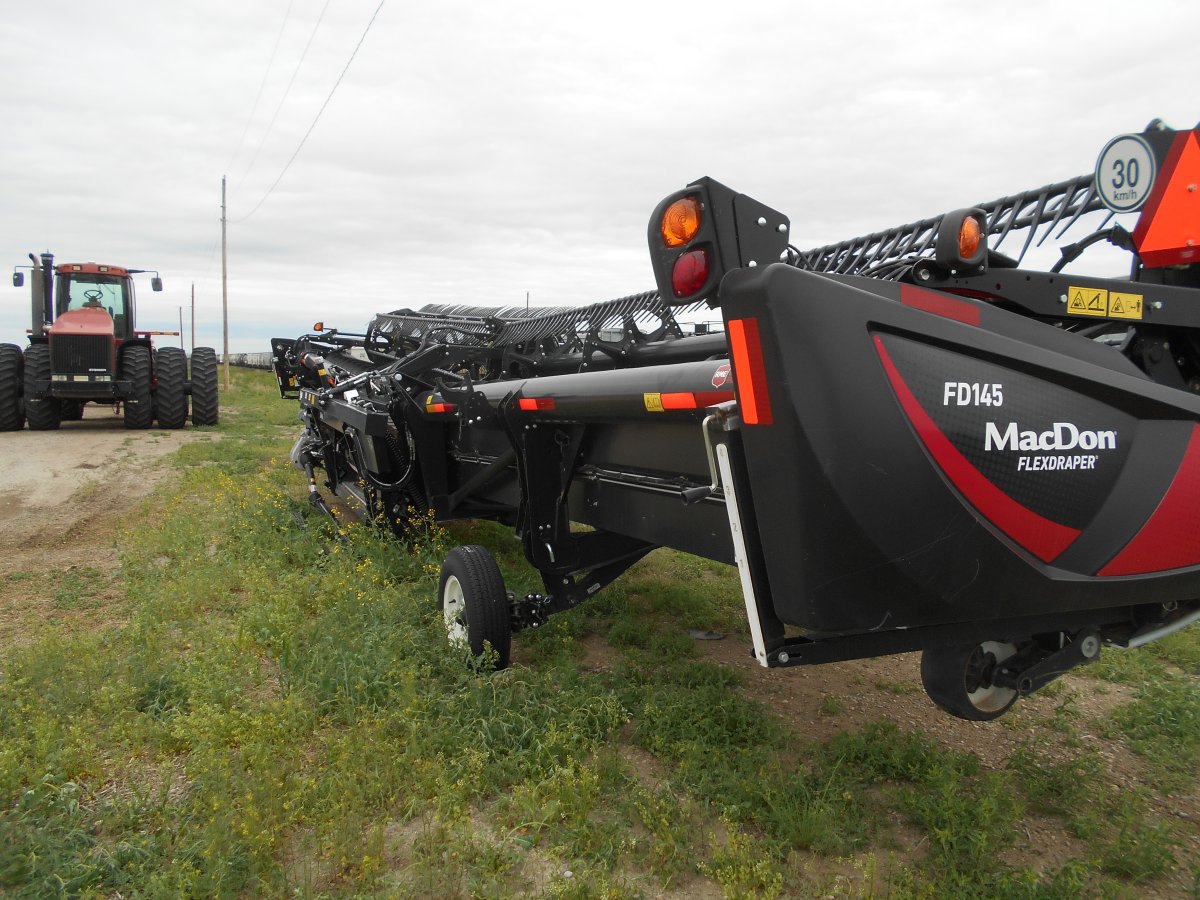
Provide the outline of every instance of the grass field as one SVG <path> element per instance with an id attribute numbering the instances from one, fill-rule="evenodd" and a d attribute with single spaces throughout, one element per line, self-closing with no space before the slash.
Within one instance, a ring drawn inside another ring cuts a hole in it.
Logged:
<path id="1" fill-rule="evenodd" d="M 424 529 L 412 553 L 358 525 L 344 525 L 344 545 L 304 501 L 304 480 L 285 459 L 296 430 L 294 403 L 280 401 L 268 374 L 240 370 L 224 402 L 220 439 L 187 443 L 171 461 L 179 475 L 129 521 L 119 583 L 71 573 L 7 572 L 8 580 L 42 581 L 60 605 L 91 610 L 93 627 L 67 631 L 48 625 L 4 652 L 0 666 L 0 889 L 14 897 L 376 897 L 1087 897 L 1200 896 L 1196 774 L 1200 751 L 1200 628 L 1132 653 L 1110 652 L 1085 674 L 1049 687 L 1040 711 L 974 729 L 969 749 L 948 746 L 940 733 L 907 723 L 905 709 L 929 703 L 910 682 L 881 679 L 861 687 L 887 697 L 895 712 L 815 740 L 794 728 L 786 712 L 754 696 L 740 671 L 712 660 L 687 629 L 716 629 L 746 642 L 735 572 L 693 558 L 660 550 L 591 603 L 515 639 L 516 666 L 498 674 L 478 674 L 447 648 L 434 601 L 440 559 L 456 543 L 483 543 L 494 550 L 514 591 L 538 587 L 509 532 L 483 523 Z M 1099 713 L 1082 710 L 1083 699 L 1096 692 L 1120 699 Z M 837 723 L 844 701 L 830 695 L 816 712 Z M 1012 754 L 984 753 L 990 735 L 1002 735 Z"/>

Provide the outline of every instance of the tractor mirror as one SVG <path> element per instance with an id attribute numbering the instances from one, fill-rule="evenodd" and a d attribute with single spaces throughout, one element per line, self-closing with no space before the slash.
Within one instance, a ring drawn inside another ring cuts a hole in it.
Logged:
<path id="1" fill-rule="evenodd" d="M 154 276 L 151 280 L 151 285 L 152 291 L 161 292 L 163 289 L 162 281 L 160 277 Z"/>
<path id="2" fill-rule="evenodd" d="M 13 273 L 13 286 L 18 288 L 24 286 L 24 276 L 22 272 L 17 271 Z"/>

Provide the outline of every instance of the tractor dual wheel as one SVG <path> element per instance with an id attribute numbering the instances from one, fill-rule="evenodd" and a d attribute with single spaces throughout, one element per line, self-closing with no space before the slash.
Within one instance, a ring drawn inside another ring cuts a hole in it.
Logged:
<path id="1" fill-rule="evenodd" d="M 216 354 L 214 348 L 198 347 L 192 353 L 191 368 L 192 421 L 195 426 L 216 426 L 219 421 L 218 383 Z"/>
<path id="2" fill-rule="evenodd" d="M 31 430 L 53 430 L 60 428 L 61 418 L 61 409 L 59 401 L 48 394 L 52 371 L 49 346 L 45 344 L 34 344 L 26 349 L 24 357 L 24 404 L 26 417 Z M 36 396 L 39 388 L 47 392 L 42 396 Z"/>
<path id="3" fill-rule="evenodd" d="M 25 415 L 22 395 L 23 359 L 21 351 L 17 345 L 0 343 L 0 431 L 14 431 L 23 428 L 25 421 Z"/>
<path id="4" fill-rule="evenodd" d="M 165 347 L 158 350 L 155 358 L 156 370 L 155 408 L 159 424 L 163 429 L 177 429 L 184 426 L 187 416 L 187 395 L 186 391 L 187 359 L 183 348 Z"/>
<path id="5" fill-rule="evenodd" d="M 152 386 L 151 355 L 149 348 L 141 345 L 125 347 L 120 363 L 121 379 L 129 383 L 129 394 L 123 399 L 124 426 L 129 429 L 147 429 L 151 427 L 154 415 Z"/>
<path id="6" fill-rule="evenodd" d="M 440 603 L 450 644 L 469 652 L 474 659 L 483 656 L 490 645 L 495 654 L 496 670 L 507 668 L 510 660 L 511 638 L 511 621 L 507 594 L 501 574 L 492 555 L 483 546 L 465 545 L 454 549 L 448 555 L 442 568 L 439 586 Z"/>
<path id="7" fill-rule="evenodd" d="M 973 721 L 990 721 L 1005 713 L 1018 698 L 1018 690 L 994 684 L 993 679 L 1001 664 L 1017 653 L 1017 647 L 1010 643 L 989 641 L 974 645 L 930 648 L 925 650 L 921 660 L 921 673 L 923 685 L 930 698 L 942 709 L 960 718 Z"/>

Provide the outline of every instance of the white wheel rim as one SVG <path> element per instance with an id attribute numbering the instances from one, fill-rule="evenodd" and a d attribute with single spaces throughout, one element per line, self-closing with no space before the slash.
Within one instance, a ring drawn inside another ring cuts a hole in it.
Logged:
<path id="1" fill-rule="evenodd" d="M 467 632 L 465 610 L 465 599 L 461 584 L 456 576 L 451 575 L 447 579 L 443 591 L 443 615 L 450 644 L 455 647 L 467 647 Z"/>
<path id="2" fill-rule="evenodd" d="M 979 688 L 968 694 L 968 699 L 975 708 L 986 713 L 996 712 L 1004 709 L 1017 697 L 1017 691 L 1011 688 L 993 685 Z M 992 653 L 998 663 L 1002 663 L 1017 652 L 1016 645 L 992 641 L 988 641 L 979 645 L 983 653 Z"/>

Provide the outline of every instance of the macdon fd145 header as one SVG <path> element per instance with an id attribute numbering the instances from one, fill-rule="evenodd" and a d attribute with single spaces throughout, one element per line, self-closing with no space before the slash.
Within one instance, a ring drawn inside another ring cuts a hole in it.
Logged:
<path id="1" fill-rule="evenodd" d="M 327 329 L 271 343 L 281 394 L 299 398 L 303 429 L 292 458 L 309 476 L 311 502 L 328 510 L 315 478 L 403 536 L 410 510 L 433 510 L 439 520 L 487 517 L 511 525 L 544 582 L 544 593 L 513 596 L 486 549 L 470 545 L 451 550 L 441 571 L 440 601 L 451 640 L 508 664 L 511 635 L 588 599 L 656 547 L 667 546 L 738 567 L 756 660 L 770 668 L 921 650 L 923 686 L 938 705 L 963 719 L 988 720 L 1109 645 L 1136 647 L 1200 619 L 1200 265 L 1200 131 L 1173 131 L 1157 121 L 1104 147 L 1092 174 L 804 252 L 790 245 L 787 217 L 706 177 L 667 197 L 650 218 L 648 238 L 659 290 L 578 308 L 498 309 L 441 305 L 377 315 L 363 335 Z M 1103 240 L 1130 252 L 1129 276 L 1100 278 L 1065 271 L 1086 248 Z M 1072 228 L 1083 234 L 1048 272 L 1021 267 L 1028 249 Z M 703 305 L 719 309 L 724 328 L 686 328 Z"/>

